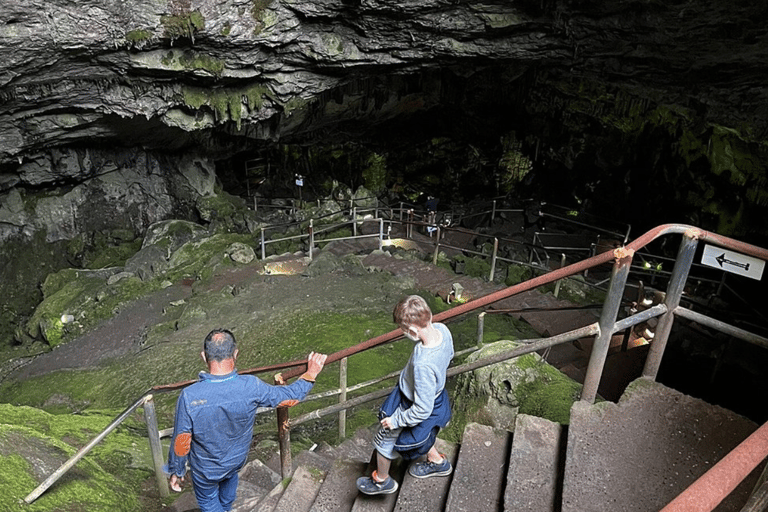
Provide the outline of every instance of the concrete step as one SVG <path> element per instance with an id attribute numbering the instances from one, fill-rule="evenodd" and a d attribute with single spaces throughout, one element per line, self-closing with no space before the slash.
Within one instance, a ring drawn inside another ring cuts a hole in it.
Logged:
<path id="1" fill-rule="evenodd" d="M 236 503 L 233 508 L 233 512 L 241 512 L 252 511 L 265 495 L 266 495 L 278 485 L 283 478 L 257 459 L 250 462 L 241 470 Z"/>
<path id="2" fill-rule="evenodd" d="M 430 511 L 440 511 L 444 509 L 451 484 L 453 475 L 443 477 L 415 478 L 406 472 L 400 490 L 394 512 Z M 458 446 L 438 438 L 435 444 L 437 450 L 447 458 L 455 468 L 458 451 Z M 426 455 L 416 461 L 425 460 Z"/>
<path id="3" fill-rule="evenodd" d="M 607 511 L 644 512 L 661 509 L 756 429 L 755 423 L 732 412 L 645 379 L 637 379 L 627 389 L 618 403 L 603 402 L 592 405 L 577 401 L 572 408 L 568 434 L 562 508 L 562 512 Z M 759 474 L 759 468 L 716 508 L 717 512 L 740 511 Z"/>
<path id="4" fill-rule="evenodd" d="M 276 507 L 286 488 L 290 481 L 287 479 L 278 484 L 258 501 L 256 505 L 251 508 L 241 508 L 236 505 L 231 512 L 273 512 Z"/>
<path id="5" fill-rule="evenodd" d="M 543 418 L 522 414 L 517 414 L 504 495 L 504 510 L 510 512 L 553 512 L 559 509 L 559 501 L 561 497 L 561 436 L 562 426 Z"/>
<path id="6" fill-rule="evenodd" d="M 445 508 L 446 512 L 464 512 L 495 511 L 499 509 L 503 491 L 507 466 L 507 457 L 510 452 L 511 434 L 507 431 L 470 422 L 465 428 L 450 490 Z"/>
<path id="7" fill-rule="evenodd" d="M 352 512 L 392 512 L 395 507 L 400 489 L 394 493 L 390 494 L 369 496 L 358 492 L 358 493 L 352 508 Z M 390 476 L 400 484 L 402 483 L 406 467 L 402 460 L 399 459 L 392 462 L 390 470 Z M 373 471 L 376 467 L 373 461 L 375 457 L 371 457 L 371 461 L 362 474 L 357 476 L 364 476 L 371 475 Z"/>
<path id="8" fill-rule="evenodd" d="M 325 472 L 315 467 L 307 466 L 299 466 L 295 471 L 288 485 L 279 500 L 276 507 L 274 508 L 274 512 L 309 512 L 318 494 L 326 475 Z"/>
<path id="9" fill-rule="evenodd" d="M 350 512 L 358 495 L 356 479 L 362 475 L 367 465 L 366 463 L 342 458 L 335 461 L 327 475 L 309 512 Z"/>

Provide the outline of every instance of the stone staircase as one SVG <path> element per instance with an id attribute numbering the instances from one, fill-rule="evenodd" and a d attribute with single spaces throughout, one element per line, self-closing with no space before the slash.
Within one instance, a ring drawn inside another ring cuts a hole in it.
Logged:
<path id="1" fill-rule="evenodd" d="M 294 477 L 281 481 L 275 470 L 255 459 L 242 470 L 238 499 L 232 512 L 483 512 L 487 511 L 542 512 L 657 512 L 757 428 L 755 423 L 718 406 L 714 406 L 651 381 L 638 379 L 629 386 L 618 403 L 602 402 L 592 405 L 578 402 L 572 407 L 570 425 L 562 426 L 542 418 L 518 414 L 513 432 L 473 423 L 467 425 L 459 446 L 438 439 L 438 448 L 452 460 L 455 469 L 451 476 L 422 479 L 411 478 L 402 462 L 393 463 L 392 475 L 401 483 L 397 494 L 367 497 L 356 490 L 355 480 L 371 471 L 371 430 L 361 430 L 335 448 L 327 445 L 299 454 L 294 461 Z M 761 464 L 716 510 L 720 512 L 741 511 L 763 468 Z M 196 510 L 191 491 L 186 498 L 177 500 L 174 509 L 180 512 Z"/>

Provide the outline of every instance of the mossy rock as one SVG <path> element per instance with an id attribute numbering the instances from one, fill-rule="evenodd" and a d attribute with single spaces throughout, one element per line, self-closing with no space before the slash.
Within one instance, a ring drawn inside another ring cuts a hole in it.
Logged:
<path id="1" fill-rule="evenodd" d="M 530 353 L 510 360 L 480 368 L 460 378 L 460 386 L 469 396 L 475 397 L 482 402 L 491 397 L 504 406 L 517 408 L 518 412 L 541 417 L 562 424 L 569 424 L 570 406 L 579 398 L 581 385 L 548 364 L 537 353 Z M 517 341 L 503 340 L 485 346 L 467 358 L 468 362 L 475 361 L 512 350 L 520 345 Z"/>
<path id="2" fill-rule="evenodd" d="M 173 219 L 158 222 L 153 224 L 148 228 L 144 238 L 143 246 L 156 245 L 167 250 L 167 258 L 175 251 L 187 242 L 204 238 L 208 233 L 206 228 L 198 224 L 189 221 Z"/>
<path id="3" fill-rule="evenodd" d="M 35 512 L 74 510 L 87 510 L 91 512 L 137 512 L 143 509 L 138 497 L 141 492 L 141 482 L 150 475 L 145 456 L 139 465 L 145 467 L 139 470 L 127 468 L 133 465 L 131 454 L 138 445 L 147 446 L 146 440 L 129 434 L 126 429 L 117 429 L 32 504 L 22 506 L 18 502 L 24 498 L 77 451 L 69 442 L 78 447 L 83 445 L 107 426 L 113 418 L 111 414 L 92 413 L 81 416 L 65 415 L 52 415 L 36 409 L 0 404 L 0 506 L 0 510 L 27 510 Z"/>

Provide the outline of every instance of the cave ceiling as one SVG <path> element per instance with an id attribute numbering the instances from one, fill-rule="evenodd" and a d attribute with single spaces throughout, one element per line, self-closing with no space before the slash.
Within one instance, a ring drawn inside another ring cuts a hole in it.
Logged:
<path id="1" fill-rule="evenodd" d="M 626 118 L 644 118 L 686 125 L 685 131 L 706 140 L 716 128 L 763 152 L 768 134 L 768 77 L 767 5 L 762 2 L 683 1 L 411 0 L 167 0 L 6 0 L 0 4 L 0 185 L 4 188 L 25 183 L 25 165 L 48 151 L 70 147 L 130 147 L 154 151 L 204 151 L 217 158 L 277 143 L 315 144 L 360 141 L 393 151 L 417 140 L 443 136 L 480 140 L 515 130 L 544 141 L 552 154 L 563 153 L 557 144 L 573 144 L 575 130 L 599 134 L 582 145 L 605 145 L 590 154 L 596 168 L 609 168 L 622 159 L 614 139 L 598 135 L 607 128 L 625 130 Z M 574 156 L 557 157 L 571 167 Z M 571 131 L 565 143 L 561 132 Z"/>

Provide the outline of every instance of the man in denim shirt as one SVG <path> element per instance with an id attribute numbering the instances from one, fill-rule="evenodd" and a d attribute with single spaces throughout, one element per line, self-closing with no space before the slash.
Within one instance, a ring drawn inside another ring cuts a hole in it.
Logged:
<path id="1" fill-rule="evenodd" d="M 234 366 L 238 353 L 234 336 L 228 330 L 218 329 L 209 333 L 204 342 L 204 349 L 201 355 L 208 368 L 208 372 L 200 372 L 199 380 L 182 391 L 177 402 L 174 430 L 166 469 L 170 476 L 170 487 L 178 492 L 189 462 L 195 495 L 202 512 L 230 511 L 235 500 L 238 482 L 238 472 L 246 462 L 253 434 L 253 425 L 258 407 L 272 407 L 295 404 L 306 396 L 324 365 L 327 356 L 310 352 L 306 372 L 292 384 L 285 386 L 270 386 L 254 376 L 238 374 Z"/>

